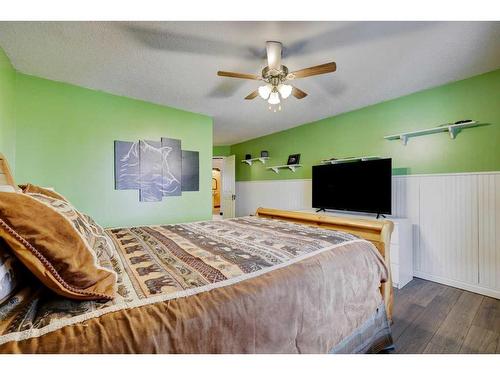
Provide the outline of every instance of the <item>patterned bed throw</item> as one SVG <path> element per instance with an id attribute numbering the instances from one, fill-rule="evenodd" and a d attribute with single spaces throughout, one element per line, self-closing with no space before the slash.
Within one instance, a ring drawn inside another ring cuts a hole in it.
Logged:
<path id="1" fill-rule="evenodd" d="M 127 275 L 131 280 L 135 296 L 142 298 L 162 293 L 170 293 L 200 287 L 238 277 L 242 280 L 243 276 L 288 262 L 295 258 L 358 238 L 348 233 L 326 230 L 292 224 L 288 222 L 250 217 L 236 219 L 175 225 L 113 229 L 108 231 L 116 246 Z"/>

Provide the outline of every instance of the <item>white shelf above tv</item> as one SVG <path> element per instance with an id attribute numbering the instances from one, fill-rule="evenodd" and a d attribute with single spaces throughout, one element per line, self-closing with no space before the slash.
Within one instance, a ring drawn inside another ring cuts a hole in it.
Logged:
<path id="1" fill-rule="evenodd" d="M 249 159 L 241 160 L 242 163 L 245 163 L 251 166 L 253 163 L 254 162 L 259 161 L 263 164 L 265 164 L 267 160 L 271 159 L 268 157 L 259 157 L 257 158 L 253 158 Z"/>
<path id="2" fill-rule="evenodd" d="M 409 138 L 412 137 L 427 135 L 432 134 L 443 132 L 448 132 L 451 139 L 455 139 L 460 130 L 466 128 L 475 127 L 479 125 L 478 121 L 469 121 L 469 122 L 457 124 L 446 124 L 441 126 L 425 129 L 407 132 L 391 135 L 383 137 L 388 140 L 400 140 L 404 146 L 407 144 Z"/>
<path id="3" fill-rule="evenodd" d="M 279 170 L 282 169 L 288 169 L 295 173 L 295 171 L 297 168 L 302 167 L 302 164 L 293 164 L 289 165 L 286 165 L 272 166 L 265 169 L 272 170 L 276 173 L 279 174 Z"/>
<path id="4" fill-rule="evenodd" d="M 322 165 L 323 164 L 337 164 L 349 162 L 360 161 L 365 161 L 381 159 L 381 157 L 377 156 L 362 156 L 360 157 L 355 157 L 330 160 L 332 159 L 321 160 Z"/>

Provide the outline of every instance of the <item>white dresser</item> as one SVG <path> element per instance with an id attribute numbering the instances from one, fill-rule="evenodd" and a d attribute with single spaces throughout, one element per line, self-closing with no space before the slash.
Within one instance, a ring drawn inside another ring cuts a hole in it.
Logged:
<path id="1" fill-rule="evenodd" d="M 413 279 L 413 266 L 412 235 L 411 224 L 409 220 L 405 218 L 388 217 L 385 219 L 382 218 L 378 220 L 391 220 L 394 224 L 394 229 L 391 236 L 390 251 L 390 257 L 393 286 L 399 289 L 408 283 Z M 376 220 L 373 215 L 363 214 L 347 213 L 335 211 L 319 212 L 318 214 L 322 215 L 350 217 Z M 315 210 L 308 209 L 298 211 L 315 213 Z"/>

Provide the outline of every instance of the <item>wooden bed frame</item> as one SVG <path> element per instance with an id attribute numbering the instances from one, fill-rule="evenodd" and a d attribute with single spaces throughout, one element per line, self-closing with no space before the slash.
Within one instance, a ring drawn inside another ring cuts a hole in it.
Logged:
<path id="1" fill-rule="evenodd" d="M 13 177 L 6 159 L 1 153 L 0 155 L 0 185 L 9 185 L 15 188 L 16 188 Z"/>
<path id="2" fill-rule="evenodd" d="M 381 285 L 380 289 L 385 302 L 388 318 L 392 323 L 393 294 L 392 285 L 392 281 L 390 273 L 390 254 L 389 250 L 390 242 L 390 238 L 393 228 L 393 222 L 386 220 L 382 221 L 328 216 L 309 213 L 288 211 L 266 208 L 258 208 L 256 215 L 262 217 L 266 217 L 295 222 L 318 227 L 347 232 L 357 235 L 373 243 L 385 260 L 389 270 L 389 277 L 387 281 Z M 0 185 L 10 185 L 18 189 L 15 183 L 6 158 L 0 153 Z"/>
<path id="3" fill-rule="evenodd" d="M 350 218 L 321 215 L 312 213 L 298 212 L 266 208 L 258 208 L 256 212 L 256 216 L 263 217 L 272 218 L 294 222 L 312 226 L 341 231 L 351 233 L 372 242 L 384 259 L 389 271 L 389 276 L 387 281 L 381 284 L 380 288 L 386 307 L 388 319 L 392 323 L 393 298 L 392 279 L 390 271 L 390 238 L 394 225 L 391 221 L 387 220 L 380 221 L 376 220 Z"/>

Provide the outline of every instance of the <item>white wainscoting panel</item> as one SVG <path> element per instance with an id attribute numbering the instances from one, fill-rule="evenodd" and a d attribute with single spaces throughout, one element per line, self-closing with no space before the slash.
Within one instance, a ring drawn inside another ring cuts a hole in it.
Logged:
<path id="1" fill-rule="evenodd" d="M 479 283 L 482 287 L 500 290 L 500 174 L 486 174 L 478 176 L 478 194 L 479 242 L 479 247 L 481 250 L 479 253 Z"/>
<path id="2" fill-rule="evenodd" d="M 414 266 L 414 270 L 439 277 L 477 285 L 479 280 L 478 269 L 478 244 L 477 191 L 477 176 L 471 175 L 465 175 L 451 176 L 428 176 L 420 177 L 420 217 L 419 221 L 420 243 L 418 251 L 414 251 L 416 262 Z"/>
<path id="3" fill-rule="evenodd" d="M 392 206 L 394 216 L 408 218 L 412 225 L 413 239 L 414 275 L 420 277 L 491 296 L 500 299 L 500 172 L 486 172 L 484 173 L 470 173 L 393 176 L 393 189 Z M 236 182 L 236 216 L 253 214 L 258 207 L 267 207 L 292 210 L 311 209 L 311 180 L 283 180 Z"/>
<path id="4" fill-rule="evenodd" d="M 290 210 L 295 210 L 311 208 L 312 203 L 312 186 L 310 178 L 302 180 L 266 180 L 243 182 L 236 182 L 236 216 L 244 216 L 254 214 L 258 207 L 267 207 Z"/>

